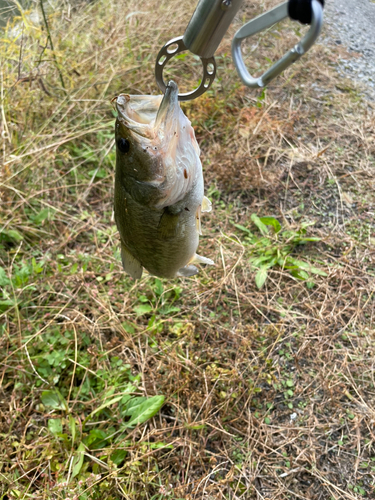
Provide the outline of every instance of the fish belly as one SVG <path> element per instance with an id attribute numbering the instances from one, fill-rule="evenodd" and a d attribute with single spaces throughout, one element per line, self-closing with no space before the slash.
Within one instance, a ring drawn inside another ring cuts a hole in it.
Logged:
<path id="1" fill-rule="evenodd" d="M 157 209 L 142 205 L 136 202 L 122 186 L 115 196 L 115 215 L 116 223 L 120 233 L 122 243 L 130 253 L 150 274 L 161 277 L 170 278 L 177 276 L 178 271 L 186 265 L 194 256 L 199 243 L 199 236 L 196 225 L 196 211 L 192 206 L 181 209 L 179 213 L 170 213 L 164 209 Z"/>

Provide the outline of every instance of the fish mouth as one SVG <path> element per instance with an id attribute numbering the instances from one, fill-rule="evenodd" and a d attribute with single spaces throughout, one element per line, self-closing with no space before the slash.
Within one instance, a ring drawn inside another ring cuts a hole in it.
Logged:
<path id="1" fill-rule="evenodd" d="M 119 122 L 126 127 L 134 138 L 140 136 L 145 138 L 152 139 L 154 134 L 152 132 L 153 125 L 163 96 L 152 96 L 120 94 L 116 99 L 115 103 Z"/>
<path id="2" fill-rule="evenodd" d="M 115 103 L 119 121 L 126 127 L 134 138 L 139 139 L 144 138 L 150 140 L 156 140 L 163 141 L 167 139 L 168 131 L 177 129 L 180 108 L 178 100 L 178 86 L 172 79 L 168 84 L 164 95 L 154 96 L 120 94 L 116 99 Z"/>

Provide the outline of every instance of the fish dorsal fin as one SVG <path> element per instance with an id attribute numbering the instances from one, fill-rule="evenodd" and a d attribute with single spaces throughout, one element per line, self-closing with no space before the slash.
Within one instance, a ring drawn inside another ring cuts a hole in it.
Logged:
<path id="1" fill-rule="evenodd" d="M 212 204 L 210 200 L 205 196 L 204 195 L 202 202 L 202 206 L 201 210 L 203 214 L 204 213 L 211 212 L 212 208 Z"/>
<path id="2" fill-rule="evenodd" d="M 166 240 L 174 238 L 179 234 L 180 228 L 179 220 L 180 214 L 173 214 L 167 206 L 164 210 L 159 223 L 157 232 L 158 236 L 161 240 Z"/>
<path id="3" fill-rule="evenodd" d="M 125 246 L 121 242 L 121 255 L 123 267 L 126 273 L 127 273 L 134 279 L 140 279 L 142 276 L 143 268 L 139 261 L 135 258 L 133 256 Z"/>

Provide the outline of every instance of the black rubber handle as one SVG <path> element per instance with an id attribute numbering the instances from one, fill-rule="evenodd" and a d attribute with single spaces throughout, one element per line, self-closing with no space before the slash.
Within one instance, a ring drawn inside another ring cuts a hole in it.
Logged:
<path id="1" fill-rule="evenodd" d="M 289 0 L 288 7 L 288 13 L 290 18 L 298 21 L 304 24 L 311 24 L 312 16 L 311 4 L 312 0 Z M 324 8 L 324 0 L 318 0 L 322 5 Z"/>

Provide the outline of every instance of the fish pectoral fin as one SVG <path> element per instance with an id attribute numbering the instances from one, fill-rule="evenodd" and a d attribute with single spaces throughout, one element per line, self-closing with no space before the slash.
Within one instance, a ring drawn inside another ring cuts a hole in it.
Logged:
<path id="1" fill-rule="evenodd" d="M 158 236 L 161 240 L 166 240 L 174 238 L 179 234 L 180 228 L 179 220 L 180 214 L 174 214 L 168 210 L 168 207 L 166 207 L 162 215 L 159 223 L 157 232 Z"/>
<path id="2" fill-rule="evenodd" d="M 182 268 L 181 267 L 177 273 L 177 276 L 186 277 L 190 277 L 198 273 L 199 272 L 197 268 L 198 267 L 196 267 L 192 265 L 187 265 Z"/>
<path id="3" fill-rule="evenodd" d="M 199 235 L 202 235 L 201 224 L 201 207 L 200 205 L 197 209 L 196 216 L 196 228 Z"/>
<path id="4" fill-rule="evenodd" d="M 214 261 L 213 261 L 210 259 L 197 254 L 196 253 L 190 261 L 189 264 L 202 264 L 215 265 Z"/>
<path id="5" fill-rule="evenodd" d="M 133 256 L 125 246 L 121 242 L 121 255 L 123 267 L 126 273 L 127 273 L 134 279 L 140 279 L 142 276 L 143 268 L 139 261 L 135 258 Z"/>
<path id="6" fill-rule="evenodd" d="M 196 214 L 196 228 L 199 235 L 202 235 L 201 222 L 201 214 L 206 212 L 210 212 L 212 209 L 212 204 L 210 200 L 206 197 L 204 195 L 202 202 L 200 206 L 198 206 Z"/>
<path id="7" fill-rule="evenodd" d="M 212 202 L 205 196 L 204 196 L 202 201 L 202 205 L 201 209 L 202 213 L 204 213 L 211 212 L 212 208 Z"/>

